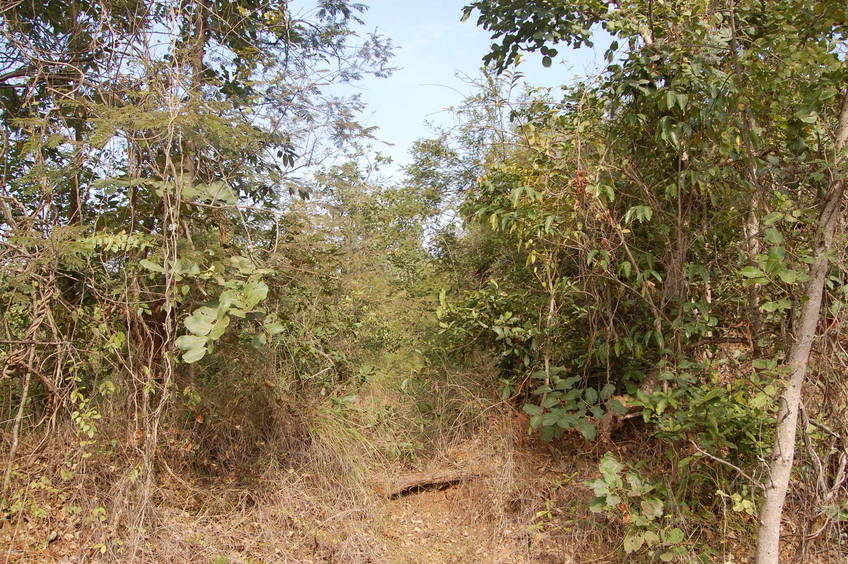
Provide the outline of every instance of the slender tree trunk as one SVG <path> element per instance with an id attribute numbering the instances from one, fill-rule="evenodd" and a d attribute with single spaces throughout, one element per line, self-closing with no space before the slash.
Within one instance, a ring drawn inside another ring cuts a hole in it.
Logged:
<path id="1" fill-rule="evenodd" d="M 844 96 L 838 124 L 835 148 L 836 157 L 830 186 L 822 205 L 814 261 L 809 270 L 810 279 L 806 288 L 805 299 L 796 327 L 794 339 L 788 358 L 789 379 L 780 401 L 777 420 L 777 428 L 770 469 L 770 480 L 766 487 L 761 511 L 756 560 L 757 564 L 775 564 L 779 563 L 781 518 L 794 459 L 797 421 L 802 391 L 812 345 L 819 319 L 825 281 L 829 262 L 828 257 L 839 221 L 843 194 L 845 189 L 845 178 L 841 169 L 845 160 L 844 152 L 848 138 L 848 91 Z"/>

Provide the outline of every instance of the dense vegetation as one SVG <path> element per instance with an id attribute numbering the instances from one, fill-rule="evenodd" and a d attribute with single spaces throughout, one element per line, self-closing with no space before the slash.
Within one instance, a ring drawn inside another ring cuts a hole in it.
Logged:
<path id="1" fill-rule="evenodd" d="M 392 45 L 379 35 L 355 35 L 366 7 L 343 0 L 323 0 L 299 15 L 286 0 L 52 1 L 4 3 L 0 52 L 2 121 L 0 406 L 3 421 L 2 506 L 7 560 L 25 560 L 55 541 L 73 539 L 76 557 L 150 561 L 168 557 L 160 531 L 177 523 L 169 508 L 215 505 L 269 507 L 263 491 L 284 490 L 289 511 L 272 525 L 315 538 L 311 557 L 328 561 L 387 561 L 388 549 L 360 528 L 381 511 L 375 478 L 438 456 L 459 444 L 498 456 L 549 445 L 543 460 L 558 478 L 532 464 L 493 483 L 494 519 L 518 523 L 530 546 L 541 532 L 557 542 L 581 542 L 574 529 L 603 527 L 590 552 L 598 561 L 733 561 L 755 555 L 758 562 L 840 560 L 848 543 L 848 352 L 844 349 L 848 277 L 842 203 L 848 166 L 848 8 L 842 0 L 477 1 L 461 14 L 494 34 L 478 92 L 455 111 L 459 125 L 416 143 L 402 179 L 387 179 L 369 145 L 374 131 L 357 122 L 358 100 L 331 96 L 326 86 L 390 74 Z M 540 51 L 547 67 L 562 47 L 579 47 L 603 32 L 611 37 L 603 72 L 557 91 L 516 92 L 515 66 L 524 51 Z M 590 464 L 579 483 L 586 496 L 563 501 L 561 487 L 577 476 L 556 465 L 564 457 Z M 302 547 L 278 559 L 303 559 Z"/>

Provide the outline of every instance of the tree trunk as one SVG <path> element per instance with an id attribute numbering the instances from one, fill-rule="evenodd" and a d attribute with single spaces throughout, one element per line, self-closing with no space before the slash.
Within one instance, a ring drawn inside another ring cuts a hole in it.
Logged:
<path id="1" fill-rule="evenodd" d="M 835 232 L 839 222 L 845 179 L 841 169 L 845 159 L 844 151 L 848 140 L 848 91 L 844 96 L 838 124 L 835 147 L 836 156 L 831 183 L 822 205 L 814 259 L 809 271 L 810 279 L 806 288 L 805 299 L 797 325 L 788 360 L 789 376 L 785 390 L 781 397 L 777 420 L 777 428 L 770 469 L 770 479 L 766 486 L 760 517 L 756 563 L 761 564 L 777 564 L 779 560 L 781 518 L 794 459 L 797 421 L 802 391 L 812 345 L 819 319 L 825 281 L 829 263 L 828 254 L 832 247 Z"/>

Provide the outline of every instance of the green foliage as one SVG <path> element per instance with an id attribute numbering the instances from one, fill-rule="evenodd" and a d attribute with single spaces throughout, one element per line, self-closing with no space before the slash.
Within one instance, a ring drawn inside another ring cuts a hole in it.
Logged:
<path id="1" fill-rule="evenodd" d="M 776 409 L 777 386 L 775 382 L 776 361 L 755 361 L 756 370 L 744 378 L 727 379 L 723 384 L 722 377 L 715 373 L 711 379 L 700 378 L 689 372 L 674 374 L 666 372 L 661 375 L 667 383 L 663 389 L 657 389 L 651 394 L 641 391 L 637 395 L 638 404 L 642 406 L 644 419 L 654 424 L 658 435 L 668 441 L 695 440 L 707 451 L 724 453 L 730 460 L 743 465 L 755 465 L 771 445 L 772 435 L 769 427 Z"/>
<path id="2" fill-rule="evenodd" d="M 264 330 L 256 334 L 256 342 L 261 345 L 267 344 L 267 334 L 274 334 L 284 331 L 281 325 L 265 315 L 263 310 L 256 308 L 268 296 L 269 286 L 257 278 L 245 281 L 237 280 L 225 281 L 223 287 L 228 288 L 220 294 L 214 307 L 203 306 L 195 310 L 182 321 L 189 333 L 175 339 L 175 346 L 185 351 L 182 358 L 187 363 L 197 362 L 210 350 L 214 342 L 221 338 L 233 318 L 242 319 L 249 317 L 261 322 Z"/>
<path id="3" fill-rule="evenodd" d="M 680 561 L 691 553 L 677 510 L 726 502 L 742 517 L 752 514 L 756 493 L 735 483 L 738 475 L 761 476 L 784 360 L 816 241 L 815 201 L 841 171 L 834 169 L 834 126 L 845 84 L 846 3 L 835 0 L 715 3 L 706 0 L 550 1 L 481 0 L 464 8 L 494 39 L 479 91 L 458 109 L 459 126 L 417 143 L 403 183 L 387 186 L 379 177 L 380 158 L 367 170 L 353 161 L 311 174 L 329 153 L 347 150 L 357 159 L 372 132 L 355 121 L 357 100 L 340 101 L 314 85 L 386 75 L 391 46 L 376 35 L 356 43 L 353 27 L 365 7 L 345 0 L 321 0 L 308 18 L 296 19 L 289 2 L 74 2 L 72 10 L 53 0 L 39 8 L 19 2 L 4 9 L 0 35 L 3 156 L 0 310 L 3 315 L 2 394 L 16 440 L 29 421 L 68 419 L 80 447 L 61 475 L 77 480 L 85 460 L 111 467 L 118 453 L 132 457 L 125 483 L 151 485 L 157 472 L 153 454 L 160 432 L 193 463 L 212 472 L 231 471 L 289 430 L 294 440 L 326 441 L 329 450 L 365 442 L 387 460 L 413 460 L 435 429 L 459 436 L 480 398 L 455 391 L 448 366 L 479 366 L 481 357 L 495 359 L 497 371 L 480 375 L 479 397 L 499 385 L 544 440 L 558 440 L 571 430 L 592 442 L 607 423 L 638 409 L 649 426 L 628 428 L 664 440 L 675 467 L 664 488 L 607 454 L 601 462 L 592 509 L 624 527 L 624 554 Z M 825 386 L 845 372 L 839 336 L 848 293 L 847 270 L 834 252 L 827 278 L 827 317 L 815 345 L 821 398 L 803 429 L 810 460 L 800 471 L 817 488 L 810 512 L 844 536 L 846 507 L 839 504 L 843 408 Z M 526 51 L 539 51 L 550 67 L 559 47 L 590 45 L 598 28 L 612 39 L 601 75 L 568 85 L 559 93 L 527 92 L 518 100 L 511 97 L 520 75 L 507 70 Z M 555 521 L 552 501 L 536 516 L 535 531 Z M 307 431 L 285 426 L 319 412 Z M 89 525 L 107 521 L 101 506 L 88 514 Z M 13 512 L 29 511 L 20 495 L 11 496 Z M 152 49 L 146 39 L 155 33 L 166 39 Z"/>
<path id="4" fill-rule="evenodd" d="M 818 247 L 820 198 L 839 176 L 836 133 L 845 86 L 846 8 L 844 2 L 825 0 L 772 4 L 742 0 L 725 4 L 703 1 L 563 2 L 494 0 L 468 3 L 462 14 L 492 34 L 493 45 L 484 60 L 508 83 L 511 65 L 520 65 L 521 52 L 540 52 L 545 66 L 551 65 L 559 47 L 590 45 L 594 36 L 610 36 L 602 73 L 564 88 L 559 100 L 538 91 L 517 102 L 501 97 L 498 105 L 510 108 L 509 125 L 486 123 L 503 134 L 478 161 L 482 169 L 460 208 L 466 225 L 464 258 L 450 257 L 468 273 L 445 292 L 439 312 L 448 347 L 461 352 L 471 346 L 502 358 L 500 379 L 547 439 L 562 435 L 562 428 L 579 428 L 587 439 L 607 409 L 623 412 L 624 405 L 602 405 L 602 395 L 624 394 L 628 409 L 639 409 L 653 432 L 674 450 L 697 447 L 694 456 L 679 456 L 676 487 L 696 505 L 710 506 L 714 490 L 732 491 L 733 476 L 761 476 L 786 368 L 782 368 L 803 303 L 800 297 Z M 838 351 L 837 313 L 819 328 L 813 371 L 838 379 L 845 366 Z M 843 312 L 844 260 L 830 255 L 827 296 L 833 312 Z M 667 540 L 655 531 L 646 537 L 630 535 L 627 550 Z M 838 426 L 840 408 L 816 406 L 819 416 Z M 828 445 L 820 441 L 813 459 L 830 456 Z M 818 439 L 809 429 L 804 433 L 807 453 Z M 826 475 L 802 464 L 800 473 Z"/>
<path id="5" fill-rule="evenodd" d="M 479 1 L 466 6 L 463 11 L 463 20 L 469 18 L 474 10 L 479 10 L 478 25 L 493 33 L 493 39 L 502 38 L 499 43 L 493 44 L 491 52 L 485 58 L 486 63 L 493 63 L 498 70 L 503 70 L 517 59 L 520 50 L 539 50 L 544 56 L 544 66 L 551 66 L 551 58 L 559 53 L 550 45 L 561 41 L 577 49 L 584 44 L 592 46 L 590 28 L 608 12 L 607 3 L 595 0 L 563 3 L 508 1 Z"/>
<path id="6" fill-rule="evenodd" d="M 543 371 L 534 372 L 531 376 L 541 384 L 533 389 L 532 394 L 538 397 L 538 403 L 526 403 L 523 407 L 523 411 L 531 416 L 530 424 L 533 429 L 542 428 L 541 438 L 548 440 L 561 436 L 564 429 L 576 429 L 588 440 L 594 440 L 596 436 L 596 427 L 594 422 L 602 419 L 608 409 L 622 416 L 627 411 L 619 400 L 612 397 L 615 386 L 607 383 L 599 391 L 592 387 L 580 387 L 576 385 L 583 379 L 579 376 L 562 377 L 565 371 L 564 367 L 551 367 L 547 374 Z"/>
<path id="7" fill-rule="evenodd" d="M 101 419 L 102 417 L 97 408 L 90 398 L 84 395 L 84 388 L 77 387 L 71 392 L 70 399 L 74 406 L 74 410 L 71 413 L 71 419 L 76 425 L 80 434 L 86 436 L 90 439 L 94 438 L 96 431 L 97 433 L 96 421 Z"/>
<path id="8" fill-rule="evenodd" d="M 548 65 L 558 43 L 574 47 L 590 42 L 593 25 L 604 29 L 615 39 L 605 57 L 607 66 L 598 79 L 569 86 L 559 102 L 537 95 L 512 108 L 509 128 L 517 140 L 509 146 L 493 146 L 475 188 L 469 191 L 461 209 L 476 237 L 485 238 L 486 262 L 477 267 L 480 284 L 459 284 L 440 311 L 445 332 L 457 341 L 470 340 L 504 358 L 519 357 L 521 366 L 502 364 L 510 394 L 526 397 L 535 388 L 521 389 L 521 383 L 542 380 L 531 415 L 548 437 L 554 424 L 573 426 L 576 407 L 597 419 L 603 408 L 589 401 L 600 388 L 592 374 L 606 374 L 601 384 L 634 395 L 653 365 L 683 367 L 707 343 L 736 338 L 737 319 L 750 317 L 750 291 L 758 296 L 751 341 L 766 348 L 778 345 L 772 336 L 785 331 L 794 289 L 805 282 L 815 220 L 801 202 L 806 187 L 821 186 L 823 163 L 802 149 L 823 111 L 833 123 L 846 70 L 836 54 L 844 43 L 844 8 L 833 2 L 787 3 L 772 11 L 754 2 L 737 2 L 729 13 L 708 2 L 626 2 L 622 3 L 485 1 L 469 3 L 463 17 L 479 14 L 478 25 L 492 32 L 495 41 L 486 59 L 499 73 L 518 60 L 521 51 L 542 51 Z M 759 452 L 765 439 L 762 410 L 772 404 L 774 371 L 750 382 L 735 378 L 721 398 L 714 383 L 701 380 L 710 370 L 663 380 L 663 389 L 640 399 L 647 418 L 674 413 L 681 420 L 662 429 L 669 441 L 704 432 L 719 450 L 739 438 L 745 452 Z M 752 236 L 745 217 L 755 217 L 762 229 Z M 808 79 L 802 93 L 790 85 L 793 77 Z M 755 390 L 750 404 L 741 397 Z M 771 347 L 763 358 L 780 354 Z M 514 322 L 500 324 L 507 313 Z M 584 435 L 592 436 L 587 419 Z"/>
<path id="9" fill-rule="evenodd" d="M 433 214 L 433 203 L 402 187 L 371 197 L 369 222 L 358 216 L 350 231 L 360 236 L 380 224 L 384 240 L 397 242 L 391 251 L 365 253 L 340 237 L 339 223 L 331 219 L 336 204 L 348 211 L 373 187 L 350 180 L 346 200 L 326 198 L 311 207 L 304 199 L 321 189 L 312 176 L 331 151 L 355 151 L 370 131 L 357 122 L 358 100 L 329 93 L 316 86 L 388 74 L 391 45 L 379 35 L 356 36 L 364 6 L 344 0 L 319 1 L 301 17 L 289 1 L 81 2 L 5 6 L 0 26 L 2 158 L 0 312 L 3 316 L 0 391 L 14 447 L 3 456 L 11 471 L 35 426 L 48 422 L 51 439 L 74 437 L 73 461 L 61 470 L 78 492 L 94 473 L 100 483 L 121 483 L 121 505 L 145 507 L 161 466 L 155 456 L 166 456 L 174 472 L 190 467 L 216 473 L 240 463 L 244 475 L 314 406 L 354 395 L 359 366 L 373 351 L 403 344 L 374 304 L 389 291 L 370 297 L 363 265 L 384 264 L 397 293 L 405 295 L 408 279 L 427 285 L 419 276 L 428 255 L 421 245 L 421 218 Z M 93 548 L 121 559 L 111 537 Z M 289 412 L 280 407 L 296 397 L 299 406 Z M 100 529 L 101 514 L 86 524 Z M 302 440 L 295 429 L 288 445 Z"/>
<path id="10" fill-rule="evenodd" d="M 636 470 L 628 470 L 613 454 L 608 452 L 603 457 L 599 465 L 601 476 L 588 484 L 593 490 L 595 498 L 590 506 L 592 512 L 602 514 L 608 518 L 617 520 L 625 525 L 623 549 L 626 554 L 638 554 L 649 555 L 665 562 L 686 561 L 689 550 L 686 545 L 686 534 L 678 527 L 674 525 L 673 517 L 668 514 L 668 505 L 663 487 L 645 480 Z"/>

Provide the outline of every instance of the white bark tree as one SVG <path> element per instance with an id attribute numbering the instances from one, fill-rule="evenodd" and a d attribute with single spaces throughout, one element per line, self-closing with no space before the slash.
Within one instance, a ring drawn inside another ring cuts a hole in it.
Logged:
<path id="1" fill-rule="evenodd" d="M 770 479 L 766 486 L 760 517 L 756 562 L 760 564 L 775 564 L 779 562 L 780 550 L 780 527 L 783 508 L 787 493 L 794 457 L 798 414 L 812 346 L 819 320 L 829 259 L 841 213 L 845 184 L 846 143 L 848 139 L 848 90 L 843 99 L 835 140 L 835 155 L 829 188 L 821 204 L 821 208 L 814 259 L 809 271 L 810 278 L 806 287 L 803 306 L 796 325 L 794 339 L 787 362 L 789 375 L 780 402 L 777 419 L 777 427 L 770 468 Z"/>

